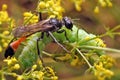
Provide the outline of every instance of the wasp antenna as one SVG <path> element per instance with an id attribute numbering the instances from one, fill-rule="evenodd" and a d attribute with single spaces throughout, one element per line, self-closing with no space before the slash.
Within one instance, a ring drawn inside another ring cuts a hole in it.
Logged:
<path id="1" fill-rule="evenodd" d="M 78 18 L 74 18 L 76 19 L 70 19 L 73 21 L 80 21 L 80 19 Z"/>
<path id="2" fill-rule="evenodd" d="M 75 24 L 83 28 L 84 26 L 80 23 L 78 23 L 78 20 L 80 22 L 80 19 L 76 18 L 71 20 L 73 21 L 73 24 Z"/>

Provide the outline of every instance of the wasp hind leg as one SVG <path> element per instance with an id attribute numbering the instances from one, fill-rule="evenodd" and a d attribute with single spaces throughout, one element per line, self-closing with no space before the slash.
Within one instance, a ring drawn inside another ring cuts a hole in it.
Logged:
<path id="1" fill-rule="evenodd" d="M 40 12 L 38 13 L 39 17 L 39 21 L 42 21 L 42 13 Z"/>
<path id="2" fill-rule="evenodd" d="M 42 58 L 41 53 L 39 47 L 39 41 L 41 41 L 42 40 L 44 36 L 44 32 L 41 33 L 41 38 L 40 36 L 37 40 L 37 51 L 40 61 L 41 59 L 42 65 L 46 70 L 44 62 Z"/>

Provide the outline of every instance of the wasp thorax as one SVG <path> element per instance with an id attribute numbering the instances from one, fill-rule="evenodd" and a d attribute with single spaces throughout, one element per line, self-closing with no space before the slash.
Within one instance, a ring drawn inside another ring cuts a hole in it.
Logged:
<path id="1" fill-rule="evenodd" d="M 63 27 L 62 26 L 62 25 L 61 21 L 55 18 L 51 18 L 50 20 L 50 24 L 59 28 Z"/>

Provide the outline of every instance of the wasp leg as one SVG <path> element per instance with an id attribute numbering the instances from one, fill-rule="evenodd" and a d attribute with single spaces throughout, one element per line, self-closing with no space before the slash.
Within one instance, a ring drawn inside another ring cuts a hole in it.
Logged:
<path id="1" fill-rule="evenodd" d="M 42 21 L 42 13 L 40 11 L 38 15 L 39 15 L 39 21 Z"/>
<path id="2" fill-rule="evenodd" d="M 42 40 L 44 36 L 44 32 L 42 32 L 41 35 L 42 36 L 37 39 L 37 51 L 39 58 L 41 61 L 44 68 L 45 68 L 44 62 L 40 53 L 39 45 L 39 41 L 41 41 Z"/>
<path id="3" fill-rule="evenodd" d="M 63 45 L 59 43 L 50 31 L 48 31 L 48 33 L 55 42 L 68 53 L 70 52 L 63 46 Z"/>
<path id="4" fill-rule="evenodd" d="M 69 38 L 67 36 L 66 30 L 62 29 L 64 30 L 57 31 L 57 33 L 63 33 L 63 31 L 66 38 L 66 40 L 70 41 L 69 40 Z"/>

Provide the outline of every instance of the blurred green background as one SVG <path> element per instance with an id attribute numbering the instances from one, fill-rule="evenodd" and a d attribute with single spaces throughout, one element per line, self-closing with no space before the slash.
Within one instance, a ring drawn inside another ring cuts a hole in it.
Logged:
<path id="1" fill-rule="evenodd" d="M 74 4 L 70 3 L 69 0 L 64 0 L 63 6 L 65 7 L 65 11 L 64 16 L 67 16 L 71 17 L 74 21 L 74 24 L 79 25 L 77 26 L 82 25 L 80 28 L 82 28 L 89 33 L 92 33 L 98 35 L 104 33 L 105 33 L 104 25 L 105 26 L 112 28 L 118 25 L 120 25 L 120 0 L 113 0 L 113 7 L 109 8 L 100 8 L 100 12 L 99 14 L 95 14 L 93 11 L 93 10 L 96 5 L 96 0 L 89 0 L 82 4 L 82 11 L 79 12 L 75 10 Z M 62 63 L 59 63 L 55 62 L 52 60 L 47 59 L 45 62 L 52 66 L 56 71 L 56 73 L 60 76 L 60 80 L 95 80 L 93 76 L 89 74 L 85 74 L 85 69 L 88 67 L 82 66 L 84 67 L 80 67 L 78 66 L 77 68 L 73 67 L 70 67 L 70 65 Z M 7 4 L 8 6 L 8 11 L 10 16 L 16 19 L 17 25 L 22 25 L 23 15 L 22 13 L 26 11 L 30 11 L 34 12 L 38 0 L 0 0 L 0 11 L 1 9 L 2 4 Z M 115 73 L 115 75 L 112 80 L 120 80 L 120 63 L 119 65 L 120 59 L 120 54 L 118 53 L 106 53 L 116 59 L 116 63 L 113 69 Z M 106 46 L 112 48 L 120 49 L 120 36 L 115 36 L 115 38 L 114 39 L 110 39 L 112 38 L 105 36 L 107 37 L 103 37 L 104 42 L 108 45 Z M 0 53 L 1 60 L 3 60 L 3 55 L 2 57 Z M 46 17 L 46 15 L 43 15 L 44 20 Z M 67 5 L 64 5 L 64 3 L 67 3 Z M 3 65 L 1 64 L 0 64 L 1 67 Z M 77 20 L 74 20 L 75 18 Z M 119 29 L 118 31 L 120 31 Z"/>

